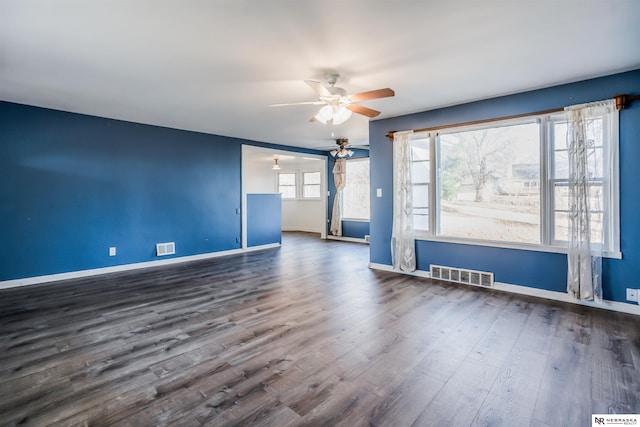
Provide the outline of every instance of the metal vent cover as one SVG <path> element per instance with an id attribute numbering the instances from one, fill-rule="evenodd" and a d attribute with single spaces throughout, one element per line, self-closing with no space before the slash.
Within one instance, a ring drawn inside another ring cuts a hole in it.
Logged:
<path id="1" fill-rule="evenodd" d="M 494 273 L 453 267 L 447 266 L 435 265 L 431 264 L 430 267 L 431 278 L 440 280 L 486 287 L 493 287 L 494 281 Z"/>
<path id="2" fill-rule="evenodd" d="M 175 254 L 175 242 L 168 242 L 164 243 L 157 243 L 156 246 L 156 255 L 158 256 L 162 256 Z"/>

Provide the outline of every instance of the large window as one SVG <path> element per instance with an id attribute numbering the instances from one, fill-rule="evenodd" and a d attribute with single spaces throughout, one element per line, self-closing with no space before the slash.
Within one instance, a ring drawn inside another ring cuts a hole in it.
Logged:
<path id="1" fill-rule="evenodd" d="M 343 219 L 347 219 L 368 221 L 370 218 L 370 191 L 369 158 L 355 159 L 347 160 L 346 169 L 346 184 L 342 194 L 342 209 Z"/>
<path id="2" fill-rule="evenodd" d="M 464 130 L 441 134 L 438 141 L 440 159 L 439 194 L 440 219 L 439 228 L 440 235 L 453 237 L 512 242 L 541 243 L 540 188 L 540 135 L 539 124 L 535 121 L 531 123 L 512 124 L 496 127 Z"/>
<path id="3" fill-rule="evenodd" d="M 538 116 L 471 126 L 451 128 L 437 134 L 415 133 L 412 143 L 412 169 L 414 226 L 419 238 L 474 242 L 482 244 L 513 247 L 530 247 L 534 245 L 552 251 L 567 245 L 569 224 L 567 130 L 566 115 L 560 114 Z M 619 234 L 617 169 L 609 167 L 617 157 L 617 134 L 609 138 L 608 121 L 599 116 L 589 122 L 589 155 L 592 188 L 590 200 L 592 241 L 602 244 L 608 256 L 619 256 Z M 613 121 L 617 124 L 617 112 Z"/>

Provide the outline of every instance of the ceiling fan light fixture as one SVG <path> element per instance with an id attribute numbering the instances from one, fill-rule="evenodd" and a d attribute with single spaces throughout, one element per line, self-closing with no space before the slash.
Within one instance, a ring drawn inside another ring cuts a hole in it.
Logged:
<path id="1" fill-rule="evenodd" d="M 322 123 L 326 125 L 327 121 L 331 120 L 333 116 L 333 110 L 331 106 L 330 105 L 326 105 L 320 109 L 316 115 L 315 118 Z"/>
<path id="2" fill-rule="evenodd" d="M 340 107 L 334 111 L 333 116 L 333 123 L 334 125 L 338 125 L 344 122 L 350 118 L 352 113 L 350 110 L 343 106 L 344 107 Z"/>
<path id="3" fill-rule="evenodd" d="M 338 155 L 338 150 L 334 149 L 335 150 L 331 150 L 330 153 L 332 157 L 336 157 L 337 153 Z"/>

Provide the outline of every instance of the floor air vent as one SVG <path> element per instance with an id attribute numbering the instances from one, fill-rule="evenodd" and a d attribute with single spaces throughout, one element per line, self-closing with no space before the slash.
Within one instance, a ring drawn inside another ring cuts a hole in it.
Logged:
<path id="1" fill-rule="evenodd" d="M 494 274 L 489 272 L 485 272 L 458 268 L 435 265 L 430 265 L 430 271 L 431 277 L 435 279 L 473 285 L 487 287 L 492 287 L 494 283 Z"/>
<path id="2" fill-rule="evenodd" d="M 157 256 L 162 256 L 175 254 L 175 242 L 169 242 L 165 243 L 157 243 L 156 246 L 156 252 Z"/>

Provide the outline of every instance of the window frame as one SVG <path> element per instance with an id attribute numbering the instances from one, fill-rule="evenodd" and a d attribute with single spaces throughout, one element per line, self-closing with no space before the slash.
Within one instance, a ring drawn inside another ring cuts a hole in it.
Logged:
<path id="1" fill-rule="evenodd" d="M 301 191 L 300 200 L 320 200 L 322 195 L 322 190 L 321 186 L 322 182 L 322 175 L 320 171 L 300 171 L 301 181 Z M 318 178 L 318 184 L 306 184 L 306 174 L 317 174 Z M 305 196 L 305 187 L 318 187 L 318 196 Z"/>
<path id="2" fill-rule="evenodd" d="M 555 215 L 554 185 L 559 181 L 554 176 L 554 139 L 552 134 L 554 123 L 567 120 L 563 112 L 549 114 L 529 115 L 513 118 L 473 124 L 448 127 L 438 132 L 432 131 L 418 132 L 414 133 L 414 140 L 428 138 L 430 151 L 430 182 L 428 206 L 429 230 L 414 230 L 416 239 L 423 240 L 536 251 L 541 252 L 567 253 L 568 242 L 554 239 Z M 445 134 L 530 123 L 535 121 L 539 123 L 540 177 L 540 243 L 527 243 L 445 236 L 439 234 L 441 213 L 441 192 L 442 186 L 440 170 L 441 165 L 439 136 Z M 617 110 L 613 114 L 611 141 L 604 141 L 603 157 L 610 156 L 611 170 L 606 170 L 606 161 L 603 167 L 604 183 L 603 181 L 604 203 L 609 205 L 610 218 L 605 223 L 603 257 L 622 259 L 620 244 L 619 175 L 619 118 Z"/>
<path id="3" fill-rule="evenodd" d="M 282 200 L 298 200 L 298 172 L 277 172 L 277 191 L 281 196 Z M 294 179 L 293 185 L 281 185 L 281 175 L 293 175 Z M 294 197 L 285 197 L 281 189 L 282 186 L 287 187 L 293 187 L 294 191 Z"/>

